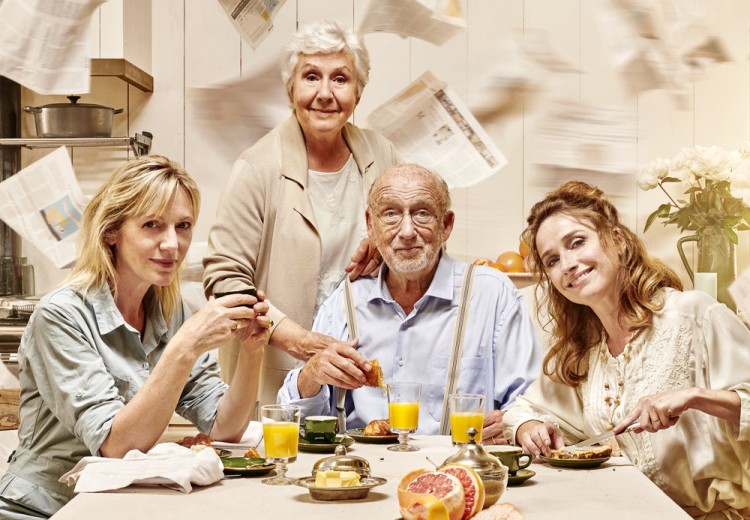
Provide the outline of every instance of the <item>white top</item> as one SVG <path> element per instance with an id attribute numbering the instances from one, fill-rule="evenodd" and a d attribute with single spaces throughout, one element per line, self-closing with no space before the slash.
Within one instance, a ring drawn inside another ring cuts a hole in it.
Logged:
<path id="1" fill-rule="evenodd" d="M 620 356 L 613 358 L 603 343 L 590 350 L 588 379 L 577 389 L 553 382 L 546 376 L 539 377 L 504 415 L 505 435 L 514 440 L 516 429 L 524 422 L 534 419 L 551 421 L 559 425 L 572 443 L 602 432 L 620 421 L 636 404 L 640 397 L 682 387 L 700 387 L 735 390 L 741 398 L 741 415 L 739 429 L 725 421 L 694 410 L 685 412 L 674 427 L 654 433 L 625 433 L 616 437 L 623 453 L 674 500 L 683 507 L 692 506 L 706 512 L 728 508 L 740 509 L 750 507 L 750 332 L 734 313 L 705 294 L 697 291 L 681 292 L 668 289 L 664 309 L 654 316 L 653 328 L 629 344 Z"/>
<path id="2" fill-rule="evenodd" d="M 367 235 L 365 219 L 365 207 L 363 193 L 362 177 L 351 153 L 345 165 L 338 172 L 320 172 L 309 169 L 308 189 L 321 241 L 321 262 L 318 280 L 318 287 L 315 308 L 315 313 L 324 300 L 342 280 L 345 274 L 345 268 L 350 262 L 352 255 L 363 238 Z"/>

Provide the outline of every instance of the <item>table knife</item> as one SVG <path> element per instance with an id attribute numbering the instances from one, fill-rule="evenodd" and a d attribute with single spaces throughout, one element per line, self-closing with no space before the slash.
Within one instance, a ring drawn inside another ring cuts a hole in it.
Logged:
<path id="1" fill-rule="evenodd" d="M 610 438 L 614 437 L 616 435 L 613 430 L 611 430 L 592 437 L 573 445 L 563 448 L 567 451 L 578 449 L 594 445 Z M 628 432 L 640 427 L 640 422 L 635 422 L 629 426 L 624 430 L 620 433 Z"/>

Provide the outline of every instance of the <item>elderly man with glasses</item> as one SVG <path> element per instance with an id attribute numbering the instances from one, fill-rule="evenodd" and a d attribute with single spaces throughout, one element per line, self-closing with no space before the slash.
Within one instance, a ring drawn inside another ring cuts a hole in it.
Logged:
<path id="1" fill-rule="evenodd" d="M 448 186 L 439 175 L 415 164 L 403 164 L 386 169 L 373 183 L 368 196 L 366 218 L 369 239 L 379 248 L 384 263 L 376 277 L 345 281 L 332 293 L 318 311 L 313 330 L 344 340 L 351 339 L 348 344 L 338 344 L 316 354 L 302 366 L 290 372 L 278 394 L 278 401 L 302 405 L 304 416 L 330 414 L 333 410 L 331 385 L 350 390 L 346 403 L 347 425 L 351 428 L 361 427 L 373 420 L 388 417 L 386 397 L 383 389 L 363 386 L 372 367 L 368 360 L 378 359 L 386 382 L 408 381 L 422 384 L 418 434 L 438 434 L 443 416 L 445 391 L 485 395 L 484 443 L 504 443 L 501 425 L 502 411 L 539 375 L 542 353 L 542 348 L 521 295 L 503 273 L 486 266 L 470 266 L 449 256 L 443 249 L 455 222 Z M 356 321 L 357 338 L 348 328 Z M 461 303 L 464 284 L 467 297 Z M 347 322 L 347 308 L 353 309 Z M 448 365 L 461 367 L 453 372 Z"/>

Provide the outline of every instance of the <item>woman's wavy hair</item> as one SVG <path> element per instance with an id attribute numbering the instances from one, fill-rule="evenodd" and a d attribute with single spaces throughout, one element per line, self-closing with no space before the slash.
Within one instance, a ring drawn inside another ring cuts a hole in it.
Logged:
<path id="1" fill-rule="evenodd" d="M 64 282 L 80 291 L 85 297 L 89 291 L 108 284 L 116 299 L 118 288 L 116 261 L 116 250 L 108 244 L 108 240 L 120 230 L 126 220 L 151 215 L 159 216 L 163 214 L 180 189 L 184 189 L 191 200 L 194 217 L 197 221 L 200 204 L 200 192 L 195 182 L 180 165 L 163 156 L 147 155 L 125 163 L 114 172 L 91 200 L 85 208 L 79 240 L 79 256 L 71 272 Z M 175 276 L 168 286 L 154 287 L 156 297 L 161 303 L 165 318 L 169 320 L 179 301 L 179 277 Z"/>
<path id="2" fill-rule="evenodd" d="M 336 21 L 319 21 L 307 25 L 294 35 L 286 48 L 281 61 L 281 70 L 282 80 L 287 90 L 288 98 L 292 100 L 292 91 L 295 69 L 301 55 L 326 54 L 333 54 L 343 50 L 349 53 L 353 58 L 356 75 L 358 97 L 361 97 L 363 91 L 369 80 L 370 64 L 369 53 L 360 34 L 343 28 Z"/>
<path id="3" fill-rule="evenodd" d="M 604 250 L 619 267 L 616 283 L 620 297 L 620 320 L 623 325 L 633 331 L 634 337 L 651 327 L 654 313 L 663 307 L 663 299 L 656 297 L 661 289 L 668 287 L 682 290 L 682 284 L 676 273 L 659 260 L 650 257 L 643 242 L 631 230 L 621 223 L 617 210 L 599 188 L 580 181 L 571 181 L 563 184 L 533 206 L 527 219 L 527 226 L 522 235 L 529 247 L 528 267 L 538 278 L 535 293 L 537 315 L 541 318 L 545 304 L 549 321 L 544 327 L 552 336 L 552 343 L 545 356 L 543 368 L 545 374 L 560 382 L 573 387 L 580 385 L 588 376 L 588 351 L 602 340 L 604 330 L 602 324 L 590 307 L 574 303 L 563 296 L 552 284 L 542 263 L 536 240 L 540 226 L 549 218 L 557 214 L 565 214 L 578 220 L 590 222 L 596 230 Z"/>

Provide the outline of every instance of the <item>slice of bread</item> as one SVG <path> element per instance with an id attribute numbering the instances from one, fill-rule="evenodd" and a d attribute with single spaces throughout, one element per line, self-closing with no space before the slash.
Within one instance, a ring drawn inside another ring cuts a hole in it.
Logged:
<path id="1" fill-rule="evenodd" d="M 595 459 L 609 457 L 612 452 L 612 447 L 608 445 L 605 446 L 599 445 L 592 446 L 578 449 L 568 449 L 564 448 L 557 450 L 553 450 L 550 458 L 561 459 L 573 459 L 580 460 Z"/>
<path id="2" fill-rule="evenodd" d="M 370 371 L 365 374 L 367 378 L 365 385 L 366 386 L 376 387 L 381 388 L 385 388 L 385 383 L 382 369 L 379 363 L 376 359 L 370 360 L 369 361 L 372 367 Z"/>

